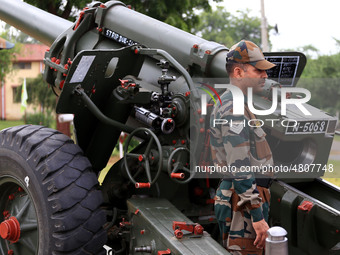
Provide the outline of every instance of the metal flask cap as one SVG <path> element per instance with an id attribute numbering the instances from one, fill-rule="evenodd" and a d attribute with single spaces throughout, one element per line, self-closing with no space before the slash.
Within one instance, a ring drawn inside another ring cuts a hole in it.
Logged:
<path id="1" fill-rule="evenodd" d="M 271 241 L 284 241 L 285 239 L 286 234 L 287 236 L 287 231 L 283 228 L 278 226 L 276 226 L 271 228 L 267 231 L 268 235 L 268 239 Z"/>

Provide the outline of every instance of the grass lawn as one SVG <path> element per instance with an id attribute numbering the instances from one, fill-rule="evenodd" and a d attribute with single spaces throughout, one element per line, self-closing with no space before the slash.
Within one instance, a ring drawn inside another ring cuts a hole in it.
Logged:
<path id="1" fill-rule="evenodd" d="M 334 139 L 335 141 L 339 141 L 340 143 L 340 135 L 334 135 Z"/>
<path id="2" fill-rule="evenodd" d="M 0 121 L 0 130 L 10 127 L 14 126 L 23 125 L 24 125 L 24 121 L 18 120 L 20 121 Z"/>
<path id="3" fill-rule="evenodd" d="M 330 166 L 333 165 L 333 167 L 334 171 L 332 172 L 329 171 L 325 173 L 326 174 L 322 177 L 326 180 L 340 187 L 340 161 L 334 160 L 329 160 L 327 165 L 329 168 L 330 170 Z"/>

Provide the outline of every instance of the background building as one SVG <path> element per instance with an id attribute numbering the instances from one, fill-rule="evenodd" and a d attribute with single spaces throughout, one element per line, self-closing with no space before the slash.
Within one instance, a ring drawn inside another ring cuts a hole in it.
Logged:
<path id="1" fill-rule="evenodd" d="M 21 53 L 17 55 L 15 61 L 13 61 L 13 71 L 6 76 L 3 82 L 2 86 L 0 90 L 0 118 L 3 120 L 18 120 L 23 118 L 24 112 L 21 111 L 21 101 L 15 97 L 17 90 L 21 91 L 21 87 L 23 83 L 24 78 L 36 78 L 39 74 L 43 72 L 44 66 L 43 61 L 45 52 L 48 48 L 47 46 L 38 44 L 23 44 L 22 47 Z M 39 106 L 28 105 L 26 112 L 34 112 L 34 109 L 39 110 Z"/>

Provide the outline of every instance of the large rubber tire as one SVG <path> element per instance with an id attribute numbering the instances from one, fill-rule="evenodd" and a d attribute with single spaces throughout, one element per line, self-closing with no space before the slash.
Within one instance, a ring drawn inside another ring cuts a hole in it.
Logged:
<path id="1" fill-rule="evenodd" d="M 106 254 L 103 246 L 106 242 L 107 235 L 103 227 L 106 221 L 106 213 L 100 207 L 103 200 L 102 195 L 98 187 L 97 175 L 92 170 L 91 165 L 80 149 L 71 139 L 55 130 L 39 126 L 28 125 L 15 127 L 3 130 L 0 135 L 0 224 L 11 216 L 17 217 L 22 229 L 19 240 L 13 243 L 0 237 L 0 254 L 13 254 L 27 255 L 96 254 Z"/>

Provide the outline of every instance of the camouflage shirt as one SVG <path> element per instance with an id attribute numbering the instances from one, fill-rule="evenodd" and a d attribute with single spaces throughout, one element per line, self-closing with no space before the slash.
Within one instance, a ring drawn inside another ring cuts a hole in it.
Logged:
<path id="1" fill-rule="evenodd" d="M 257 140 L 266 144 L 266 150 L 260 149 L 261 156 L 255 159 L 252 152 L 250 144 L 252 131 L 248 124 L 250 118 L 247 114 L 239 116 L 233 115 L 233 105 L 232 94 L 229 90 L 221 95 L 222 106 L 215 106 L 211 115 L 210 122 L 210 128 L 211 132 L 210 139 L 212 158 L 214 165 L 225 166 L 229 166 L 233 171 L 228 172 L 228 177 L 232 177 L 232 181 L 234 188 L 240 199 L 237 205 L 246 207 L 250 213 L 253 223 L 263 219 L 261 207 L 261 199 L 256 184 L 255 176 L 253 172 L 246 172 L 241 170 L 248 169 L 255 164 L 272 164 L 272 157 L 270 149 L 265 139 L 265 134 L 261 128 L 256 130 Z M 225 124 L 214 124 L 214 119 L 218 119 L 225 120 Z M 265 154 L 261 152 L 266 151 Z M 262 160 L 258 161 L 259 158 Z"/>

